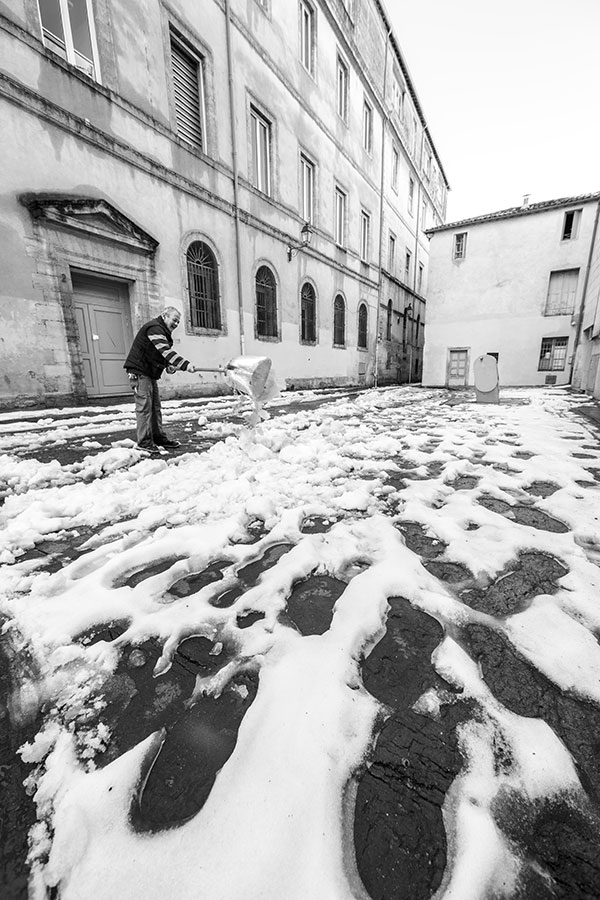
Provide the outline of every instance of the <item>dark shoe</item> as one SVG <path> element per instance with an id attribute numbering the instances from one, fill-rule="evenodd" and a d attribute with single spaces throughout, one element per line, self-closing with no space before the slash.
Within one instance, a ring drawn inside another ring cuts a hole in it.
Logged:
<path id="1" fill-rule="evenodd" d="M 181 446 L 180 441 L 167 439 L 165 440 L 156 442 L 158 446 L 167 449 L 175 449 Z"/>
<path id="2" fill-rule="evenodd" d="M 136 444 L 136 448 L 140 450 L 151 455 L 159 455 L 163 452 L 161 448 L 154 444 L 140 444 Z"/>

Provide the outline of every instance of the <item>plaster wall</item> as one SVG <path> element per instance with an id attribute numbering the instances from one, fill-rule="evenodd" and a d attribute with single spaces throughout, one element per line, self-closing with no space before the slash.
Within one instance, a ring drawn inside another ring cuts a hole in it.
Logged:
<path id="1" fill-rule="evenodd" d="M 461 225 L 432 234 L 428 286 L 427 338 L 425 343 L 423 384 L 432 386 L 446 384 L 449 348 L 470 348 L 471 367 L 468 381 L 472 385 L 472 361 L 482 353 L 498 352 L 501 383 L 508 385 L 530 385 L 545 384 L 547 375 L 556 376 L 556 384 L 569 383 L 577 322 L 577 312 L 580 308 L 595 214 L 595 203 L 588 202 L 506 219 Z M 579 274 L 573 315 L 544 315 L 551 271 L 579 268 Z M 566 368 L 561 371 L 538 371 L 541 340 L 546 337 L 569 337 Z M 583 209 L 577 239 L 561 241 L 565 211 L 572 209 Z M 453 260 L 454 234 L 467 232 L 466 257 L 461 260 Z"/>

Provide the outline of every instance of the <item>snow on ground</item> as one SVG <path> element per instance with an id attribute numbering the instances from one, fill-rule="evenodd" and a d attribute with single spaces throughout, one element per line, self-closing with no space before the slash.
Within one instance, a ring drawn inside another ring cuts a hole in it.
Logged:
<path id="1" fill-rule="evenodd" d="M 453 626 L 470 622 L 492 626 L 554 683 L 573 695 L 600 702 L 600 647 L 593 634 L 599 627 L 600 502 L 594 472 L 600 465 L 598 441 L 568 410 L 574 399 L 560 390 L 506 390 L 500 405 L 448 404 L 446 392 L 403 388 L 373 391 L 271 419 L 250 430 L 221 424 L 227 436 L 204 453 L 145 460 L 132 446 L 115 446 L 69 466 L 17 458 L 11 449 L 75 436 L 89 438 L 131 422 L 130 410 L 119 408 L 63 425 L 58 414 L 24 418 L 21 431 L 0 422 L 0 478 L 6 498 L 0 510 L 0 606 L 9 628 L 33 654 L 39 674 L 11 704 L 25 713 L 38 701 L 51 710 L 37 739 L 22 752 L 33 765 L 39 820 L 32 833 L 32 898 L 43 898 L 47 885 L 59 885 L 61 900 L 179 897 L 341 900 L 366 897 L 354 862 L 348 785 L 367 757 L 383 708 L 361 685 L 360 660 L 383 635 L 389 597 L 402 597 L 438 620 L 448 635 L 433 656 L 440 675 L 480 703 L 482 717 L 461 726 L 460 742 L 465 764 L 446 798 L 445 816 L 451 854 L 439 899 L 482 900 L 491 889 L 500 896 L 516 883 L 522 863 L 494 824 L 489 807 L 503 786 L 516 784 L 532 798 L 582 790 L 568 751 L 546 723 L 511 714 L 489 693 L 474 662 L 451 638 Z M 259 693 L 241 723 L 237 743 L 200 812 L 182 826 L 154 834 L 137 834 L 129 823 L 129 807 L 145 763 L 162 739 L 156 734 L 101 769 L 90 763 L 91 751 L 111 740 L 101 723 L 89 728 L 88 706 L 126 648 L 154 636 L 164 648 L 154 673 L 162 678 L 180 641 L 192 634 L 235 648 L 234 660 L 195 688 L 195 694 L 219 694 L 237 671 L 248 665 L 259 671 Z M 485 586 L 524 550 L 551 554 L 568 569 L 557 595 L 539 595 L 528 609 L 500 620 L 464 605 L 407 547 L 397 525 L 417 522 L 447 546 L 443 560 L 465 565 Z M 304 637 L 279 620 L 293 584 L 317 571 L 348 582 L 326 633 Z M 97 530 L 84 555 L 50 575 L 24 553 L 42 540 L 58 540 L 89 528 Z M 236 583 L 236 571 L 282 541 L 292 548 L 227 609 L 212 604 L 219 590 Z M 184 576 L 201 571 L 219 559 L 225 579 L 181 598 L 169 589 Z M 510 774 L 495 771 L 490 745 L 500 729 L 516 760 Z M 534 508 L 568 527 L 552 532 L 517 521 L 516 507 Z M 127 628 L 116 640 L 82 644 L 75 637 L 118 620 Z M 224 398 L 203 405 L 204 429 L 218 429 L 232 402 Z M 324 533 L 305 534 L 302 524 L 315 515 L 333 524 Z M 165 570 L 129 587 L 127 577 L 163 561 Z M 432 693 L 421 699 L 422 713 L 434 716 L 445 699 Z M 543 499 L 526 491 L 538 481 L 550 481 L 559 489 Z M 250 627 L 240 628 L 238 618 L 251 610 L 264 615 Z M 249 527 L 258 519 L 264 524 L 260 541 L 248 544 Z M 499 512 L 480 502 L 483 496 L 504 504 Z M 456 481 L 472 475 L 471 487 L 457 489 Z"/>

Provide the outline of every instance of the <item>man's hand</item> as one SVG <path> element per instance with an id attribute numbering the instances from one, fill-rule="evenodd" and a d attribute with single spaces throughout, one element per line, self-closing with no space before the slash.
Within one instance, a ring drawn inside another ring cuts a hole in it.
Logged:
<path id="1" fill-rule="evenodd" d="M 191 373 L 195 373 L 199 371 L 199 370 L 195 365 L 191 364 L 189 365 L 188 366 L 187 371 Z"/>

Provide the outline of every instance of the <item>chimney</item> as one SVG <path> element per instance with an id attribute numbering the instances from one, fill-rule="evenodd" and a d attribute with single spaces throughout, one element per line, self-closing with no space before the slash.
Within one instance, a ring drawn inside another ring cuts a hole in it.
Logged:
<path id="1" fill-rule="evenodd" d="M 530 194 L 523 194 L 522 208 L 526 208 L 529 206 Z"/>

